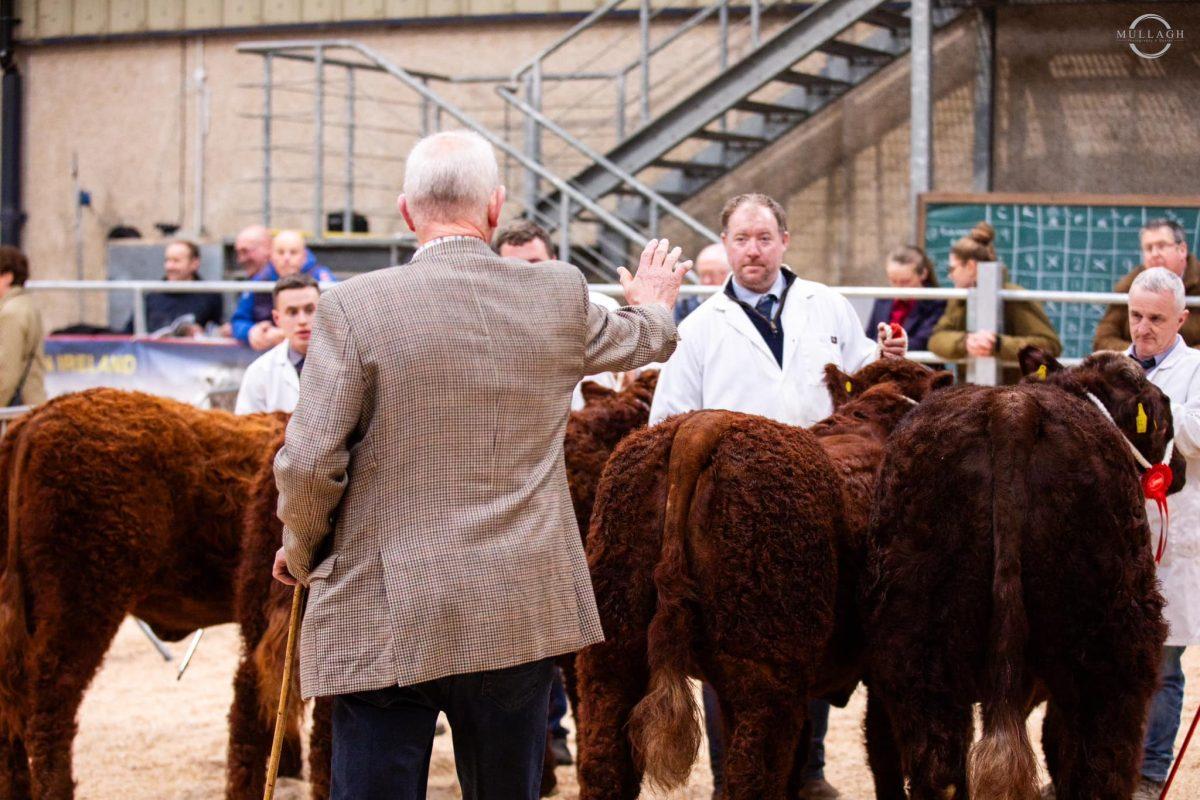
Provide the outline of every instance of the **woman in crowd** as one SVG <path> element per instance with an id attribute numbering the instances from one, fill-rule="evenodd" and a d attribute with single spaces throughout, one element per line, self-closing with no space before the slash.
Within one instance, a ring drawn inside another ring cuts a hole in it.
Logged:
<path id="1" fill-rule="evenodd" d="M 946 302 L 939 300 L 891 299 L 881 298 L 875 301 L 866 330 L 867 335 L 874 338 L 880 323 L 899 323 L 907 332 L 910 350 L 926 350 L 935 325 L 945 311 Z M 932 263 L 922 249 L 911 245 L 903 245 L 894 249 L 888 254 L 885 266 L 886 274 L 890 285 L 895 288 L 933 288 L 938 286 Z"/>
<path id="2" fill-rule="evenodd" d="M 980 357 L 995 356 L 1004 361 L 1015 362 L 1020 349 L 1027 345 L 1036 345 L 1056 358 L 1061 354 L 1062 346 L 1056 331 L 1039 304 L 1035 302 L 1005 302 L 1004 307 L 1004 325 L 1002 334 L 988 330 L 966 331 L 966 301 L 956 299 L 948 302 L 945 312 L 937 323 L 929 340 L 929 349 L 944 359 L 962 359 L 968 356 Z M 998 260 L 993 243 L 995 232 L 990 224 L 980 221 L 968 235 L 961 238 L 952 246 L 949 258 L 950 278 L 957 288 L 966 289 L 976 286 L 979 262 Z M 1005 383 L 1012 382 L 1020 375 L 1012 370 L 1005 370 Z M 1020 285 L 1008 281 L 1005 271 L 1004 289 L 1022 289 Z"/>

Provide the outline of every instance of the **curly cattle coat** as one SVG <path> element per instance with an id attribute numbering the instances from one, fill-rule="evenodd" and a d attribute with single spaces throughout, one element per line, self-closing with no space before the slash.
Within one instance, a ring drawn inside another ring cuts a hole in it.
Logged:
<path id="1" fill-rule="evenodd" d="M 845 636 L 834 632 L 839 610 L 852 602 L 857 577 L 851 552 L 864 533 L 867 507 L 884 438 L 918 398 L 951 378 L 907 361 L 880 361 L 850 378 L 831 370 L 834 402 L 843 401 L 834 416 L 810 431 L 750 415 L 724 411 L 701 411 L 672 418 L 621 443 L 604 471 L 587 544 L 589 562 L 607 641 L 580 652 L 580 797 L 608 800 L 637 797 L 644 769 L 657 784 L 682 783 L 694 759 L 700 730 L 685 675 L 701 676 L 717 689 L 727 727 L 726 796 L 730 798 L 782 798 L 800 736 L 807 699 L 824 683 L 841 686 L 856 679 Z"/>
<path id="2" fill-rule="evenodd" d="M 199 410 L 167 399 L 108 389 L 96 389 L 52 399 L 15 423 L 0 442 L 0 482 L 6 493 L 0 509 L 0 536 L 4 536 L 0 581 L 0 798 L 62 800 L 72 797 L 71 749 L 79 703 L 123 618 L 130 613 L 146 621 L 163 639 L 178 640 L 197 628 L 231 621 L 242 513 L 249 501 L 253 477 L 265 453 L 283 428 L 282 416 L 237 417 L 224 412 Z"/>
<path id="3" fill-rule="evenodd" d="M 1089 391 L 1101 400 L 1138 449 L 1153 463 L 1161 457 L 1173 427 L 1169 403 L 1135 363 L 1118 353 L 1093 354 L 1077 369 L 1049 374 L 1046 382 L 999 388 L 964 386 L 937 393 L 905 419 L 888 442 L 870 527 L 866 612 L 869 656 L 868 750 L 880 799 L 901 800 L 906 777 L 911 798 L 1037 798 L 1035 763 L 1025 733 L 1025 717 L 1037 697 L 1050 697 L 1042 741 L 1058 800 L 1128 800 L 1136 782 L 1147 703 L 1155 687 L 1164 629 L 1137 466 L 1118 430 L 1084 395 Z M 967 752 L 972 739 L 972 702 L 983 702 L 984 735 L 974 754 L 971 786 L 967 782 Z M 1135 430 L 1139 405 L 1150 421 L 1142 435 Z M 1183 483 L 1182 460 L 1175 459 L 1176 489 Z"/>

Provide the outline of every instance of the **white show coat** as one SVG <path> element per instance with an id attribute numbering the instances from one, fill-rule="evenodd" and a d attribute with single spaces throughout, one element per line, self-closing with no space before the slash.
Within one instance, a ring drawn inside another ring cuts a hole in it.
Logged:
<path id="1" fill-rule="evenodd" d="M 618 379 L 616 373 L 606 372 L 585 377 L 573 390 L 571 405 L 571 411 L 579 410 L 584 407 L 585 403 L 581 388 L 583 381 L 592 381 L 615 391 L 618 387 Z M 620 304 L 610 296 L 589 290 L 589 298 L 590 302 L 611 311 L 621 309 Z"/>
<path id="2" fill-rule="evenodd" d="M 280 411 L 291 413 L 295 409 L 299 395 L 299 377 L 288 355 L 289 342 L 285 340 L 257 358 L 246 370 L 236 399 L 235 414 L 244 414 Z"/>
<path id="3" fill-rule="evenodd" d="M 832 402 L 824 382 L 824 366 L 830 362 L 847 372 L 854 372 L 879 356 L 876 343 L 864 335 L 859 317 L 846 299 L 822 284 L 796 278 L 787 294 L 781 316 L 784 338 L 782 368 L 742 307 L 721 289 L 683 320 L 678 329 L 680 343 L 660 374 L 650 415 L 652 425 L 669 416 L 699 409 L 723 409 L 761 415 L 787 424 L 808 426 L 832 414 Z"/>
<path id="4" fill-rule="evenodd" d="M 1166 644 L 1176 646 L 1200 644 L 1200 351 L 1190 348 L 1180 337 L 1164 361 L 1148 373 L 1148 378 L 1170 398 L 1174 430 L 1174 447 L 1187 461 L 1187 477 L 1183 490 L 1168 497 L 1171 518 L 1168 543 L 1157 572 L 1166 604 L 1164 615 L 1170 628 Z M 1147 502 L 1147 510 L 1152 548 L 1157 544 L 1158 514 L 1155 502 Z"/>

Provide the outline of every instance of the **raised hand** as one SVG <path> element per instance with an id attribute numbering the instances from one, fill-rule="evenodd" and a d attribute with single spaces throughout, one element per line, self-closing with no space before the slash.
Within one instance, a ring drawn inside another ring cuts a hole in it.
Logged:
<path id="1" fill-rule="evenodd" d="M 636 306 L 658 303 L 670 308 L 674 307 L 683 278 L 692 266 L 692 260 L 680 261 L 681 251 L 679 247 L 671 249 L 669 242 L 666 238 L 658 240 L 652 239 L 647 244 L 641 255 L 636 275 L 632 275 L 625 267 L 618 268 L 619 278 L 628 304 Z"/>

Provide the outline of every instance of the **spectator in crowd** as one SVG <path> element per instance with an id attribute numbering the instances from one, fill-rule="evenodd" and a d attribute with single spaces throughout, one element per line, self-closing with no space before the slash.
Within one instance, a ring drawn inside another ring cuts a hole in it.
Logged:
<path id="1" fill-rule="evenodd" d="M 17 248 L 7 245 L 0 245 L 0 406 L 38 405 L 47 399 L 44 386 L 45 358 L 43 348 L 43 325 L 40 313 L 23 287 L 30 273 L 26 256 Z"/>
<path id="2" fill-rule="evenodd" d="M 1190 316 L 1185 306 L 1185 285 L 1176 272 L 1164 267 L 1151 267 L 1138 272 L 1129 289 L 1127 326 L 1134 339 L 1126 352 L 1143 366 L 1150 380 L 1170 398 L 1176 450 L 1188 460 L 1185 487 L 1171 498 L 1170 536 L 1157 570 L 1165 605 L 1163 613 L 1169 627 L 1161 668 L 1161 686 L 1154 695 L 1149 709 L 1140 781 L 1133 800 L 1158 800 L 1173 760 L 1173 747 L 1180 724 L 1184 693 L 1184 673 L 1180 663 L 1186 646 L 1200 644 L 1200 352 L 1187 346 L 1181 334 Z M 1157 513 L 1153 503 L 1148 503 L 1147 518 L 1155 520 Z"/>
<path id="3" fill-rule="evenodd" d="M 1189 252 L 1184 230 L 1178 222 L 1163 217 L 1147 222 L 1140 232 L 1142 263 L 1115 284 L 1113 291 L 1124 294 L 1129 292 L 1134 279 L 1145 270 L 1156 267 L 1166 268 L 1182 279 L 1187 296 L 1200 296 L 1200 262 Z M 1124 351 L 1131 346 L 1131 334 L 1126 305 L 1114 304 L 1109 307 L 1097 326 L 1093 342 L 1093 350 L 1109 350 Z M 1200 346 L 1200 313 L 1187 318 L 1180 332 L 1187 346 L 1192 347 Z"/>
<path id="4" fill-rule="evenodd" d="M 185 316 L 190 315 L 193 319 L 170 332 L 179 336 L 192 336 L 202 333 L 209 324 L 219 325 L 223 315 L 223 299 L 221 293 L 167 292 L 150 292 L 145 295 L 144 306 L 147 332 L 154 332 L 168 328 Z M 200 266 L 200 249 L 194 242 L 180 239 L 170 242 L 165 249 L 164 262 L 164 280 L 168 282 L 197 282 L 201 280 L 198 274 Z M 124 330 L 127 334 L 134 332 L 134 323 L 132 317 Z"/>
<path id="5" fill-rule="evenodd" d="M 316 311 L 320 295 L 319 285 L 309 274 L 297 273 L 280 278 L 273 289 L 273 323 L 285 336 L 283 341 L 257 359 L 247 368 L 236 400 L 235 413 L 242 414 L 281 411 L 290 413 L 294 410 L 299 396 L 299 381 L 311 336 L 311 324 Z"/>
<path id="6" fill-rule="evenodd" d="M 882 355 L 903 358 L 908 340 L 900 336 L 881 345 L 863 334 L 859 318 L 848 300 L 821 284 L 801 279 L 782 263 L 790 239 L 785 209 L 773 198 L 760 194 L 741 194 L 727 201 L 721 216 L 721 237 L 733 272 L 723 289 L 704 302 L 679 325 L 680 344 L 661 372 L 650 414 L 651 425 L 671 415 L 702 409 L 722 409 L 762 415 L 788 424 L 807 426 L 832 414 L 832 403 L 822 379 L 827 362 L 851 373 Z M 799 797 L 809 800 L 839 797 L 839 792 L 824 779 L 824 739 L 828 724 L 829 703 L 815 700 L 808 706 L 814 732 Z M 711 713 L 706 715 L 706 729 L 714 746 L 723 735 Z M 720 746 L 710 747 L 716 784 L 721 774 Z"/>
<path id="7" fill-rule="evenodd" d="M 585 301 L 586 282 L 577 269 L 557 261 L 528 266 L 502 259 L 488 248 L 505 200 L 495 156 L 485 139 L 467 131 L 446 131 L 420 140 L 407 158 L 399 209 L 421 244 L 409 264 L 358 277 L 326 292 L 318 310 L 299 400 L 275 463 L 284 541 L 272 571 L 283 582 L 309 585 L 300 644 L 300 681 L 303 696 L 332 696 L 332 797 L 425 798 L 432 739 L 439 710 L 449 717 L 463 797 L 479 800 L 536 799 L 540 785 L 553 657 L 603 639 L 580 537 L 575 533 L 563 457 L 570 389 L 584 374 L 633 368 L 670 355 L 676 340 L 671 310 L 687 267 L 666 242 L 650 242 L 635 276 L 620 270 L 625 295 L 633 307 L 611 312 Z"/>
<path id="8" fill-rule="evenodd" d="M 946 301 L 936 300 L 894 299 L 880 298 L 875 301 L 869 321 L 865 329 L 868 336 L 875 336 L 879 323 L 898 323 L 907 331 L 910 350 L 926 350 L 934 327 L 945 311 Z M 921 248 L 910 245 L 902 245 L 892 250 L 887 256 L 885 270 L 890 285 L 895 288 L 932 288 L 938 286 L 933 263 Z"/>
<path id="9" fill-rule="evenodd" d="M 948 302 L 944 313 L 935 326 L 929 341 L 929 349 L 942 358 L 952 360 L 974 357 L 996 356 L 1003 361 L 1016 362 L 1019 351 L 1026 345 L 1035 345 L 1053 356 L 1061 355 L 1062 345 L 1056 331 L 1040 305 L 1034 302 L 1004 302 L 1004 334 L 988 330 L 966 331 L 966 301 L 956 299 Z M 976 286 L 979 262 L 998 260 L 993 244 L 995 232 L 990 224 L 980 221 L 968 235 L 961 238 L 952 246 L 949 258 L 950 279 L 957 288 L 966 289 Z M 1013 383 L 1020 379 L 1019 369 L 1004 369 L 1004 382 Z M 1004 280 L 1004 289 L 1022 289 L 1020 285 Z"/>
<path id="10" fill-rule="evenodd" d="M 548 233 L 533 221 L 517 220 L 499 231 L 494 239 L 493 248 L 501 257 L 521 260 L 530 263 L 536 263 L 552 260 L 553 245 Z M 581 388 L 583 381 L 592 381 L 612 390 L 620 387 L 620 376 L 616 373 L 609 372 L 585 377 L 573 390 L 571 410 L 578 410 L 585 406 Z M 589 301 L 608 310 L 617 310 L 621 305 L 613 298 L 589 289 Z M 565 737 L 560 741 L 556 736 L 553 745 L 561 762 L 563 757 L 560 751 L 566 751 Z M 557 692 L 562 691 L 561 682 L 557 682 L 552 689 L 552 701 L 558 701 Z M 556 730 L 566 736 L 559 716 Z M 562 699 L 565 705 L 565 691 Z"/>
<path id="11" fill-rule="evenodd" d="M 284 230 L 277 233 L 272 242 L 271 261 L 250 280 L 257 281 L 274 281 L 288 275 L 300 273 L 309 275 L 319 282 L 332 282 L 336 279 L 326 267 L 317 264 L 315 256 L 306 248 L 303 233 L 293 230 Z M 241 297 L 232 319 L 232 332 L 234 337 L 256 350 L 267 350 L 279 344 L 285 338 L 283 332 L 272 323 L 273 298 L 267 293 L 244 292 Z"/>
<path id="12" fill-rule="evenodd" d="M 712 243 L 701 250 L 696 260 L 695 270 L 701 285 L 718 287 L 724 284 L 731 271 L 724 245 L 720 243 Z M 680 298 L 676 305 L 674 313 L 677 324 L 698 307 L 707 298 L 699 295 L 688 295 Z"/>
<path id="13" fill-rule="evenodd" d="M 235 255 L 238 266 L 244 273 L 246 278 L 252 279 L 266 268 L 270 262 L 272 247 L 272 236 L 265 226 L 255 224 L 243 228 L 238 234 L 235 240 Z"/>

